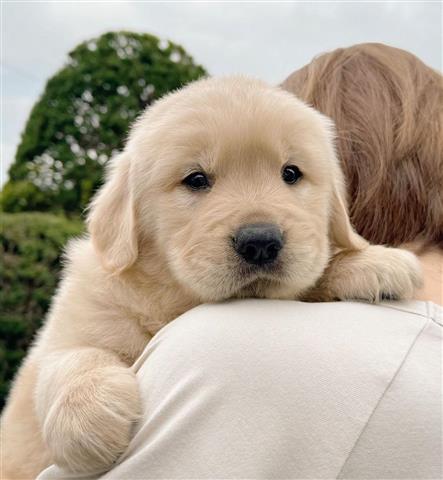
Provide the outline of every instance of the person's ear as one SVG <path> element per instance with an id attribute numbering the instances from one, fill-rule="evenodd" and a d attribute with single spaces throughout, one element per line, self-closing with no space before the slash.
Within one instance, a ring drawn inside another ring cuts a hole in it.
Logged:
<path id="1" fill-rule="evenodd" d="M 134 202 L 130 179 L 131 160 L 128 153 L 123 152 L 112 160 L 107 170 L 107 180 L 97 193 L 91 203 L 87 222 L 93 245 L 100 258 L 103 265 L 109 272 L 119 273 L 127 269 L 136 261 L 138 254 L 137 228 L 136 224 Z"/>

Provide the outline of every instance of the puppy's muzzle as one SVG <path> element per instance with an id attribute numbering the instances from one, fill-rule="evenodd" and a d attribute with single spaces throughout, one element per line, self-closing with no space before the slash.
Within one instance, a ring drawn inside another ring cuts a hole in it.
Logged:
<path id="1" fill-rule="evenodd" d="M 236 251 L 247 263 L 260 266 L 271 264 L 277 259 L 279 253 L 283 246 L 283 238 L 279 228 L 275 225 L 266 223 L 257 223 L 241 226 L 238 231 L 233 240 L 233 244 Z"/>

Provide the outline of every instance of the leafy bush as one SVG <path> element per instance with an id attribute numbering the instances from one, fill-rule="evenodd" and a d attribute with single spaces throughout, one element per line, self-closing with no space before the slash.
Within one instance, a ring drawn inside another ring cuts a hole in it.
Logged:
<path id="1" fill-rule="evenodd" d="M 50 192 L 45 192 L 29 181 L 18 181 L 16 182 L 8 182 L 4 187 L 0 194 L 2 210 L 10 213 L 33 210 L 44 211 L 55 210 L 57 206 Z"/>
<path id="2" fill-rule="evenodd" d="M 0 406 L 3 406 L 11 380 L 26 352 L 47 311 L 59 278 L 61 269 L 60 260 L 62 249 L 69 238 L 82 233 L 83 225 L 79 219 L 70 220 L 65 217 L 41 213 L 19 213 L 15 214 L 2 214 L 2 228 L 0 232 L 2 261 L 0 268 Z"/>
<path id="3" fill-rule="evenodd" d="M 11 212 L 39 210 L 48 211 L 81 212 L 102 180 L 103 166 L 123 145 L 130 124 L 145 107 L 166 93 L 201 77 L 206 74 L 204 68 L 196 64 L 181 46 L 167 41 L 162 41 L 152 35 L 127 32 L 111 32 L 82 43 L 70 52 L 67 65 L 48 81 L 44 93 L 32 109 L 13 163 L 9 172 L 10 179 L 4 190 L 2 197 L 3 210 Z"/>

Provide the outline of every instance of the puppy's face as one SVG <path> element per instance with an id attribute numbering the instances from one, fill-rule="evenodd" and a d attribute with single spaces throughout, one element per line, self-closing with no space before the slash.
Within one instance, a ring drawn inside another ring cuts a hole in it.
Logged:
<path id="1" fill-rule="evenodd" d="M 160 101 L 141 118 L 132 132 L 124 158 L 120 159 L 107 188 L 115 202 L 100 216 L 119 215 L 114 221 L 126 225 L 117 232 L 107 234 L 103 225 L 94 229 L 94 210 L 99 210 L 106 191 L 97 197 L 90 224 L 93 237 L 108 235 L 108 246 L 103 248 L 95 239 L 99 250 L 112 250 L 111 257 L 119 253 L 115 239 L 126 243 L 126 252 L 118 261 L 117 270 L 149 254 L 147 250 L 156 251 L 178 282 L 191 291 L 202 301 L 213 301 L 238 296 L 293 298 L 314 284 L 323 272 L 329 257 L 331 212 L 339 210 L 332 205 L 337 194 L 337 184 L 341 179 L 329 132 L 329 123 L 324 117 L 289 94 L 256 81 L 240 78 L 201 81 Z M 125 192 L 116 201 L 119 184 L 124 183 Z M 346 229 L 347 217 L 336 222 Z"/>

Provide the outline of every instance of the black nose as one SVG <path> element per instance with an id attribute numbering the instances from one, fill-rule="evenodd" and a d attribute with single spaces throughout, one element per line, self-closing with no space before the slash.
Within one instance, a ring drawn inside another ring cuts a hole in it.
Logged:
<path id="1" fill-rule="evenodd" d="M 234 247 L 237 252 L 244 260 L 250 264 L 259 265 L 264 265 L 274 262 L 277 257 L 279 252 L 283 246 L 283 240 L 282 235 L 278 227 L 272 224 L 264 223 L 243 225 L 238 231 L 234 241 Z"/>

